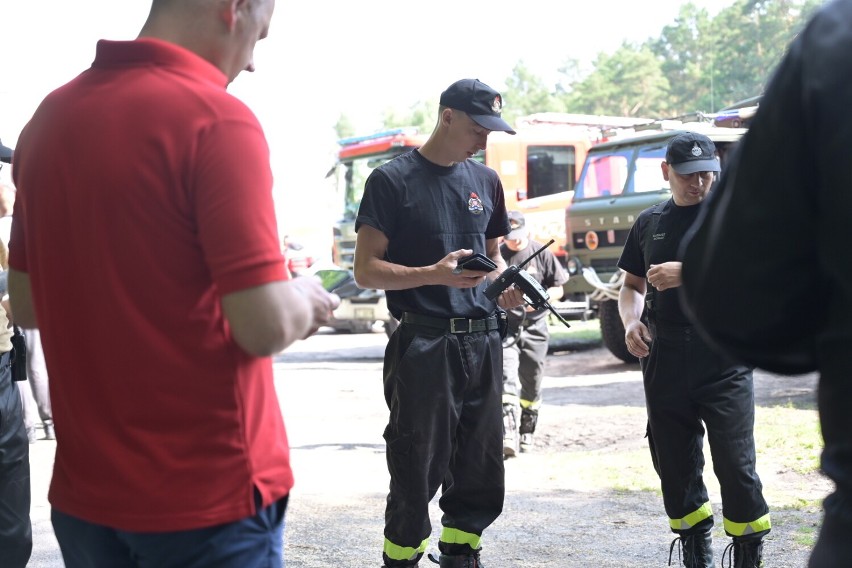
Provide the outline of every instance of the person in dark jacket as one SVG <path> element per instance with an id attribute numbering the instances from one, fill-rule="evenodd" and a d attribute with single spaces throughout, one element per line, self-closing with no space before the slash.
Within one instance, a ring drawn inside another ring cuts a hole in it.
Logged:
<path id="1" fill-rule="evenodd" d="M 794 40 L 767 87 L 754 120 L 682 250 L 684 303 L 701 329 L 717 347 L 753 365 L 778 373 L 794 374 L 820 371 L 818 406 L 823 437 L 822 470 L 836 485 L 835 491 L 824 500 L 824 521 L 808 565 L 812 568 L 844 568 L 852 566 L 852 330 L 852 222 L 852 180 L 849 157 L 852 146 L 852 58 L 852 0 L 837 0 L 822 7 Z"/>

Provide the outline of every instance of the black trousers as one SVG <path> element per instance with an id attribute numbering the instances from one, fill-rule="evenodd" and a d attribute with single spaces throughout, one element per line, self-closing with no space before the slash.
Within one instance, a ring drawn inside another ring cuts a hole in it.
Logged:
<path id="1" fill-rule="evenodd" d="M 711 349 L 699 336 L 693 327 L 652 322 L 651 331 L 653 339 L 649 356 L 642 361 L 648 419 L 648 437 L 655 468 L 660 476 L 665 508 L 672 531 L 686 534 L 712 526 L 713 518 L 703 474 L 704 465 L 703 440 L 706 429 L 716 476 L 720 483 L 725 529 L 728 534 L 736 537 L 769 530 L 768 506 L 762 494 L 762 484 L 756 472 L 756 455 L 754 441 L 754 395 L 752 369 L 728 361 Z"/>
<path id="2" fill-rule="evenodd" d="M 23 568 L 27 565 L 32 549 L 32 535 L 30 517 L 31 492 L 30 483 L 29 444 L 24 424 L 21 400 L 17 384 L 11 381 L 11 371 L 9 365 L 9 353 L 4 353 L 0 359 L 0 564 L 5 568 Z"/>
<path id="3" fill-rule="evenodd" d="M 423 551 L 431 533 L 428 504 L 442 485 L 442 494 L 439 503 L 442 513 L 441 551 L 456 553 L 464 551 L 446 547 L 447 542 L 478 549 L 480 535 L 502 512 L 505 489 L 502 450 L 502 347 L 499 332 L 495 330 L 465 334 L 453 334 L 404 322 L 392 336 L 386 349 L 384 364 L 384 392 L 390 415 L 384 434 L 387 446 L 387 463 L 391 479 L 385 518 L 385 560 L 407 561 Z"/>
<path id="4" fill-rule="evenodd" d="M 541 398 L 545 361 L 548 349 L 549 335 L 546 318 L 542 318 L 537 321 L 520 328 L 510 326 L 508 340 L 509 346 L 505 347 L 503 353 L 503 402 L 537 410 L 541 405 Z"/>
<path id="5" fill-rule="evenodd" d="M 852 369 L 852 350 L 850 344 L 852 332 L 824 333 L 817 337 L 820 378 L 818 396 L 818 402 L 822 435 L 825 442 L 821 463 L 823 472 L 835 483 L 835 490 L 824 501 L 824 516 L 818 539 L 809 562 L 809 568 L 846 568 L 852 565 L 852 474 L 852 381 L 849 374 Z"/>

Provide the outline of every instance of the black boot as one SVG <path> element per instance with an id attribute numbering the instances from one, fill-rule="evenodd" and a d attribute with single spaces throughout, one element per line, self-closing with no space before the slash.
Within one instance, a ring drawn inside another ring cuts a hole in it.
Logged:
<path id="1" fill-rule="evenodd" d="M 526 408 L 522 408 L 519 430 L 520 438 L 520 450 L 523 452 L 529 452 L 533 450 L 534 442 L 533 436 L 536 428 L 538 415 L 538 410 L 533 410 Z"/>
<path id="2" fill-rule="evenodd" d="M 460 555 L 454 555 L 440 554 L 437 559 L 431 554 L 427 555 L 432 562 L 439 564 L 439 568 L 486 568 L 481 562 L 478 550 L 470 554 Z"/>
<path id="3" fill-rule="evenodd" d="M 519 445 L 519 435 L 518 431 L 519 427 L 518 423 L 519 421 L 520 407 L 512 404 L 503 404 L 503 455 L 505 459 L 516 457 L 520 450 Z"/>
<path id="4" fill-rule="evenodd" d="M 725 566 L 726 555 L 729 568 L 760 568 L 763 566 L 762 559 L 762 535 L 756 537 L 733 537 L 733 541 L 728 545 L 723 553 L 722 560 L 722 565 Z"/>
<path id="5" fill-rule="evenodd" d="M 709 530 L 691 534 L 684 534 L 674 540 L 670 548 L 669 566 L 671 563 L 674 547 L 676 543 L 680 542 L 680 551 L 682 554 L 683 566 L 687 568 L 713 568 L 712 536 Z"/>
<path id="6" fill-rule="evenodd" d="M 391 559 L 384 554 L 383 555 L 383 564 L 381 568 L 415 568 L 419 565 L 419 561 L 422 557 L 424 553 L 419 553 L 414 558 L 407 560 L 395 560 Z"/>

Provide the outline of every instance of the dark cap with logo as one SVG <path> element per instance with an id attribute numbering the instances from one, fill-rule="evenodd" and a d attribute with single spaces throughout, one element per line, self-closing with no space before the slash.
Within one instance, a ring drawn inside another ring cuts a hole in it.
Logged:
<path id="1" fill-rule="evenodd" d="M 528 229 L 525 224 L 525 219 L 523 214 L 518 211 L 508 211 L 508 216 L 511 231 L 504 238 L 507 240 L 520 240 L 526 238 L 529 233 Z"/>
<path id="2" fill-rule="evenodd" d="M 501 117 L 501 113 L 503 104 L 501 94 L 477 79 L 462 79 L 452 84 L 441 94 L 440 105 L 446 107 L 462 111 L 469 115 L 472 120 L 484 128 L 493 131 L 504 131 L 515 135 L 515 130 Z"/>
<path id="3" fill-rule="evenodd" d="M 11 163 L 13 154 L 13 150 L 10 148 L 2 144 L 2 141 L 0 141 L 0 161 L 7 163 Z"/>
<path id="4" fill-rule="evenodd" d="M 678 174 L 689 175 L 698 172 L 720 172 L 720 164 L 715 154 L 716 149 L 714 144 L 707 136 L 692 132 L 683 132 L 670 139 L 666 153 L 666 162 L 671 165 Z"/>

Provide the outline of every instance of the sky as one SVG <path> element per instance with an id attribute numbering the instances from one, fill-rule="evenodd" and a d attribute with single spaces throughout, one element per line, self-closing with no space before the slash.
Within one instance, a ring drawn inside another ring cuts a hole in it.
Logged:
<path id="1" fill-rule="evenodd" d="M 658 36 L 663 27 L 673 23 L 684 0 L 593 0 L 492 0 L 488 2 L 468 2 L 464 0 L 432 0 L 423 3 L 403 0 L 277 0 L 269 37 L 258 43 L 255 53 L 256 73 L 242 73 L 228 89 L 255 111 L 270 141 L 279 223 L 290 224 L 298 234 L 306 206 L 322 213 L 335 207 L 334 197 L 317 200 L 317 192 L 334 160 L 335 140 L 334 126 L 342 112 L 351 118 L 361 134 L 378 130 L 383 109 L 406 109 L 421 100 L 434 99 L 453 81 L 474 76 L 500 91 L 519 59 L 539 77 L 555 80 L 557 68 L 569 57 L 588 67 L 599 52 L 612 52 L 625 40 L 639 42 Z M 150 0 L 0 0 L 0 49 L 3 73 L 0 82 L 0 140 L 14 148 L 18 135 L 44 96 L 91 65 L 97 39 L 135 39 L 150 9 Z M 734 0 L 692 0 L 714 14 Z"/>

